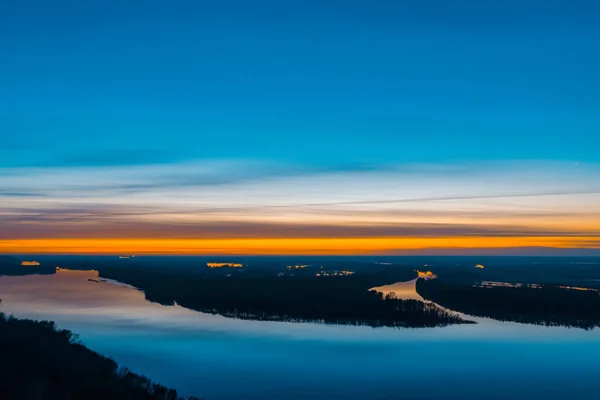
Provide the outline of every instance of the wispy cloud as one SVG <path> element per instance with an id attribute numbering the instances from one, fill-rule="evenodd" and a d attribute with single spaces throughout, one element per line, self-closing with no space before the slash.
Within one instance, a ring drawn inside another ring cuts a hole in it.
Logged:
<path id="1" fill-rule="evenodd" d="M 554 237 L 573 238 L 598 237 L 600 230 L 600 169 L 596 166 L 551 165 L 530 163 L 514 164 L 381 166 L 373 169 L 317 171 L 292 165 L 238 160 L 173 164 L 132 165 L 119 167 L 45 168 L 26 168 L 3 170 L 0 174 L 0 195 L 0 238 L 123 238 L 330 238 L 335 237 L 358 238 L 392 237 L 403 238 L 468 237 Z"/>
<path id="2" fill-rule="evenodd" d="M 45 195 L 41 193 L 26 192 L 24 190 L 23 192 L 9 191 L 0 191 L 0 197 L 40 197 Z"/>
<path id="3" fill-rule="evenodd" d="M 540 193 L 512 193 L 493 195 L 456 196 L 427 197 L 419 198 L 412 198 L 377 200 L 356 201 L 313 203 L 301 203 L 281 205 L 271 205 L 265 207 L 312 207 L 325 206 L 348 205 L 372 205 L 385 204 L 408 203 L 417 203 L 443 201 L 470 200 L 493 199 L 518 198 L 557 196 L 582 195 L 589 195 L 600 194 L 600 190 L 591 190 L 587 191 L 563 191 Z"/>
<path id="4" fill-rule="evenodd" d="M 4 228 L 0 233 L 0 239 L 50 238 L 95 237 L 109 238 L 113 237 L 126 238 L 311 238 L 344 237 L 348 238 L 389 237 L 425 238 L 430 237 L 472 237 L 481 236 L 504 237 L 542 237 L 546 236 L 579 237 L 600 236 L 600 230 L 581 232 L 564 229 L 547 229 L 508 225 L 498 225 L 482 226 L 466 224 L 400 223 L 362 225 L 358 224 L 349 224 L 341 225 L 292 222 L 286 223 L 251 222 L 237 221 L 208 221 L 193 223 L 151 221 L 124 218 L 123 214 L 82 213 L 23 215 L 19 217 L 0 217 L 0 222 Z"/>

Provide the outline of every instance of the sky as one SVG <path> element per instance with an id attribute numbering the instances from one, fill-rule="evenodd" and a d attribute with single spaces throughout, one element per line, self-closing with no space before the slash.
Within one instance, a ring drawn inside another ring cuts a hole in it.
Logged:
<path id="1" fill-rule="evenodd" d="M 596 1 L 353 1 L 131 1 L 24 1 L 0 3 L 0 253 L 304 254 L 526 254 L 600 254 L 600 4 Z"/>

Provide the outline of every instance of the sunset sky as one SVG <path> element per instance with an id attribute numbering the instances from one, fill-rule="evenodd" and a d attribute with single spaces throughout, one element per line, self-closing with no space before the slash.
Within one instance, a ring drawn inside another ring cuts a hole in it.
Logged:
<path id="1" fill-rule="evenodd" d="M 526 1 L 519 2 L 451 1 L 192 1 L 52 2 L 33 0 L 4 4 L 0 16 L 0 253 L 183 254 L 468 254 L 475 252 L 499 254 L 557 254 L 557 249 L 576 249 L 573 254 L 600 254 L 600 5 L 595 1 Z"/>

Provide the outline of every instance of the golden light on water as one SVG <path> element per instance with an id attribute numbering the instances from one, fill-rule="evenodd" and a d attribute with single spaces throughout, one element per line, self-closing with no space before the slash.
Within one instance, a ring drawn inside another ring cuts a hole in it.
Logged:
<path id="1" fill-rule="evenodd" d="M 418 278 L 423 278 L 421 279 L 429 280 L 437 278 L 437 276 L 431 271 L 424 271 L 416 270 L 417 274 L 418 274 Z"/>
<path id="2" fill-rule="evenodd" d="M 242 264 L 238 263 L 222 263 L 210 262 L 206 265 L 210 268 L 220 268 L 225 267 L 238 268 L 242 268 L 243 266 Z"/>
<path id="3" fill-rule="evenodd" d="M 40 263 L 37 261 L 22 261 L 21 264 L 21 266 L 40 266 Z"/>

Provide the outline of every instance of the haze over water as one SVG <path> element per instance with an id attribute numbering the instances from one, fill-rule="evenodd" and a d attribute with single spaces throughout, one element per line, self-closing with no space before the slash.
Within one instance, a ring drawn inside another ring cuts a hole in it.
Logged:
<path id="1" fill-rule="evenodd" d="M 566 398 L 595 399 L 600 388 L 595 372 L 600 368 L 600 331 L 526 325 L 475 318 L 477 325 L 454 325 L 442 328 L 394 329 L 300 323 L 268 322 L 237 320 L 191 311 L 176 305 L 170 307 L 147 302 L 142 292 L 129 286 L 108 282 L 97 282 L 97 272 L 58 270 L 55 275 L 4 276 L 0 278 L 1 312 L 21 317 L 55 320 L 59 326 L 79 333 L 84 344 L 134 370 L 179 390 L 184 394 L 204 396 L 207 400 L 282 398 L 299 399 L 314 398 L 380 399 L 399 398 L 432 399 L 453 397 L 466 398 Z M 405 295 L 411 296 L 410 286 L 412 282 L 403 285 Z"/>

